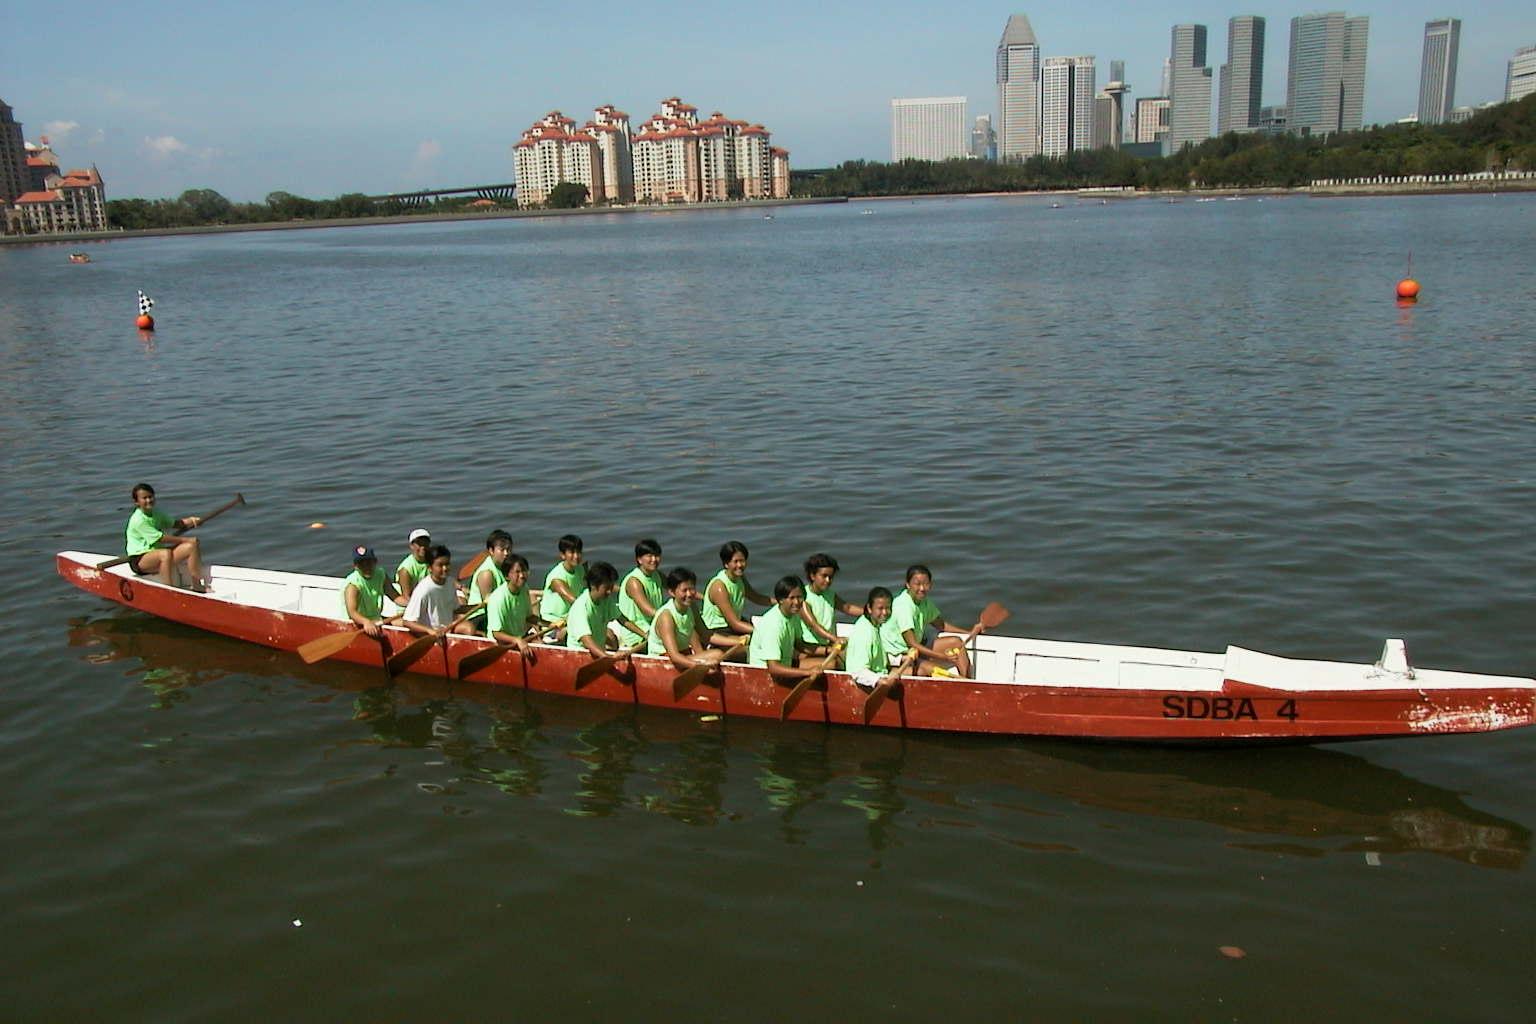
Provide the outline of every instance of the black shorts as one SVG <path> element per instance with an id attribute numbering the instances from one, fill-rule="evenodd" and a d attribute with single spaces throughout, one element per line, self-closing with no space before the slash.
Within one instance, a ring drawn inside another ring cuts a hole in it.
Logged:
<path id="1" fill-rule="evenodd" d="M 138 555 L 132 555 L 127 558 L 127 563 L 132 571 L 137 575 L 146 575 L 145 571 L 141 569 L 140 562 L 142 554 Z"/>

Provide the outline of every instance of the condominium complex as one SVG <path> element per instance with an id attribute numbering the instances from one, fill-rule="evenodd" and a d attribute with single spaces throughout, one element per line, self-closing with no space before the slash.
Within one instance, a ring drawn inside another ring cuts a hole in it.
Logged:
<path id="1" fill-rule="evenodd" d="M 1536 45 L 1519 48 L 1508 63 L 1505 102 L 1511 102 L 1536 92 Z"/>
<path id="2" fill-rule="evenodd" d="M 32 234 L 100 230 L 107 229 L 104 185 L 97 168 L 62 170 L 45 136 L 40 145 L 25 142 L 21 124 L 14 119 L 12 108 L 0 100 L 0 226 L 4 232 Z"/>
<path id="3" fill-rule="evenodd" d="M 996 51 L 996 78 L 998 90 L 998 158 L 1005 161 L 1026 159 L 1040 153 L 1040 90 L 1041 68 L 1040 47 L 1027 17 L 1021 13 L 1010 16 Z"/>
<path id="4" fill-rule="evenodd" d="M 1142 97 L 1137 99 L 1134 110 L 1134 142 L 1138 144 L 1157 143 L 1165 143 L 1170 127 L 1170 100 L 1166 97 Z"/>
<path id="5" fill-rule="evenodd" d="M 1265 39 L 1265 18 L 1248 15 L 1228 19 L 1228 60 L 1220 68 L 1217 128 L 1218 134 L 1257 128 L 1261 101 Z"/>
<path id="6" fill-rule="evenodd" d="M 1455 105 L 1454 100 L 1461 23 L 1459 19 L 1447 18 L 1429 21 L 1425 24 L 1417 120 L 1422 124 L 1445 122 Z"/>
<path id="7" fill-rule="evenodd" d="M 962 158 L 970 154 L 971 147 L 970 130 L 967 125 L 967 97 L 948 97 L 891 99 L 891 149 L 893 162 L 911 159 L 932 161 Z"/>
<path id="8" fill-rule="evenodd" d="M 1301 134 L 1323 134 L 1359 130 L 1362 126 L 1365 71 L 1369 20 L 1367 16 L 1349 17 L 1340 11 L 1296 17 L 1291 20 L 1287 100 L 1288 130 Z"/>
<path id="9" fill-rule="evenodd" d="M 1207 63 L 1207 30 L 1205 25 L 1182 24 L 1173 26 L 1171 37 L 1170 68 L 1170 126 L 1166 143 L 1167 153 L 1176 153 L 1186 145 L 1198 143 L 1210 137 L 1212 96 L 1211 70 Z"/>
<path id="10" fill-rule="evenodd" d="M 718 111 L 702 122 L 695 107 L 671 96 L 632 134 L 629 115 L 609 104 L 595 109 L 593 118 L 578 129 L 574 120 L 554 110 L 524 131 L 513 149 L 519 201 L 524 207 L 543 204 L 557 185 L 568 182 L 586 187 L 590 202 L 701 202 L 740 198 L 781 198 L 788 195 L 788 152 L 770 145 L 770 133 L 761 125 L 728 118 Z"/>
<path id="11" fill-rule="evenodd" d="M 1041 81 L 1041 156 L 1059 157 L 1074 151 L 1094 148 L 1094 101 L 1096 90 L 1096 71 L 1093 57 L 1089 56 L 1047 58 L 1042 64 Z"/>
<path id="12" fill-rule="evenodd" d="M 29 191 L 29 182 L 22 124 L 14 119 L 12 108 L 0 99 L 0 206 L 8 207 L 24 192 Z"/>

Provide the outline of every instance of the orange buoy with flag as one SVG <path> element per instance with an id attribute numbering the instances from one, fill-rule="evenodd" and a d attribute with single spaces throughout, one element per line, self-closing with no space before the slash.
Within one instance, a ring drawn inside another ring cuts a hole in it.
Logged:
<path id="1" fill-rule="evenodd" d="M 154 306 L 153 299 L 147 297 L 143 291 L 138 290 L 138 314 L 135 325 L 141 330 L 154 331 L 154 321 L 148 310 Z"/>

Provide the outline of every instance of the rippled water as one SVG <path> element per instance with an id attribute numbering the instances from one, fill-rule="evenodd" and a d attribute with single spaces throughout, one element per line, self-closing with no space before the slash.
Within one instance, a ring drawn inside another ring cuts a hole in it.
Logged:
<path id="1" fill-rule="evenodd" d="M 1034 636 L 1368 661 L 1395 635 L 1423 666 L 1531 674 L 1534 289 L 1535 199 L 1493 197 L 1067 205 L 1020 199 L 888 202 L 780 210 L 573 218 L 128 241 L 90 246 L 93 264 L 67 265 L 64 247 L 0 248 L 0 465 L 21 519 L 0 725 L 5 920 L 12 936 L 7 1015 L 23 1019 L 479 1019 L 535 1014 L 573 1018 L 1000 1017 L 1490 1019 L 1529 1012 L 1535 733 L 1283 750 L 1204 752 L 780 727 L 416 682 L 383 691 L 372 673 L 257 650 L 97 603 L 50 576 L 58 548 L 116 549 L 133 481 L 152 479 L 172 513 L 208 511 L 239 489 L 251 504 L 204 531 L 219 560 L 336 573 L 359 539 L 394 552 L 417 524 L 466 552 L 498 524 L 545 570 L 559 533 L 582 533 L 590 554 L 624 564 L 635 537 L 654 534 L 674 561 L 708 570 L 721 540 L 746 540 L 760 587 L 818 548 L 838 555 L 848 593 L 930 562 L 940 605 L 962 620 L 993 598 L 1015 611 L 1008 630 Z M 155 296 L 160 330 L 142 340 L 131 325 L 136 288 Z M 1410 252 L 1425 298 L 1406 310 L 1390 300 Z"/>

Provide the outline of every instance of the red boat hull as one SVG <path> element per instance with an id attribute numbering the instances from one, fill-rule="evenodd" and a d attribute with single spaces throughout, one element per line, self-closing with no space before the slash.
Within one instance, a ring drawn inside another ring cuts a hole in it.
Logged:
<path id="1" fill-rule="evenodd" d="M 1536 689 L 1531 684 L 1459 689 L 1283 690 L 1227 679 L 1218 691 L 1059 686 L 909 677 L 874 715 L 871 726 L 961 732 L 1167 742 L 1300 742 L 1487 731 L 1536 723 Z M 789 688 L 773 682 L 762 668 L 725 664 L 692 692 L 674 700 L 672 683 L 678 672 L 664 659 L 640 658 L 577 689 L 576 671 L 590 660 L 584 653 L 539 644 L 532 659 L 512 651 L 468 677 L 476 683 L 515 686 L 553 694 L 722 715 L 777 718 Z M 56 560 L 60 575 L 82 590 L 130 608 L 218 634 L 287 651 L 345 627 L 336 619 L 242 605 L 106 571 L 62 554 Z M 866 695 L 842 672 L 828 672 L 823 687 L 808 693 L 789 716 L 789 720 L 861 726 Z M 485 639 L 455 636 L 435 646 L 407 670 L 412 674 L 455 680 L 461 659 L 486 647 Z M 362 634 L 332 659 L 382 669 L 387 658 L 415 638 L 403 629 L 388 626 L 379 639 Z"/>

